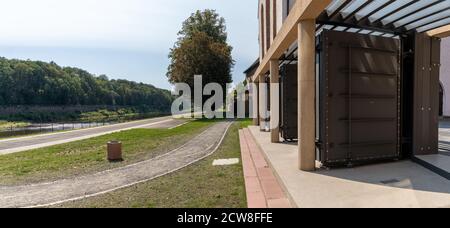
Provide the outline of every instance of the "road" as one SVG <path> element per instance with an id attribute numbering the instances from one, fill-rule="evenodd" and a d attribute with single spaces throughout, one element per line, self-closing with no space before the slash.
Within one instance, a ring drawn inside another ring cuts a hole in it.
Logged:
<path id="1" fill-rule="evenodd" d="M 0 140 L 0 155 L 2 155 L 20 152 L 28 150 L 41 148 L 65 143 L 77 141 L 100 136 L 126 130 L 141 128 L 172 128 L 183 124 L 187 120 L 178 119 L 174 119 L 171 117 L 162 117 L 160 118 L 155 118 L 118 124 L 99 127 L 86 129 L 63 132 L 16 138 L 10 139 Z"/>

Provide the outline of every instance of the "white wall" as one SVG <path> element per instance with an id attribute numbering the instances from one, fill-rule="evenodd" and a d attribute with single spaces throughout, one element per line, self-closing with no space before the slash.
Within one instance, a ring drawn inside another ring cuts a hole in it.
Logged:
<path id="1" fill-rule="evenodd" d="M 450 38 L 447 38 L 442 40 L 441 53 L 441 61 L 440 76 L 440 80 L 443 86 L 444 90 L 444 116 L 449 117 L 450 117 Z"/>

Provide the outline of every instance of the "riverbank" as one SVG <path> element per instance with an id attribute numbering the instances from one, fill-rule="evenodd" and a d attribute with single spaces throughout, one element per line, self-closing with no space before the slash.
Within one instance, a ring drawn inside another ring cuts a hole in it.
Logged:
<path id="1" fill-rule="evenodd" d="M 29 126 L 32 123 L 26 122 L 14 122 L 4 121 L 0 120 L 0 131 L 6 131 L 11 129 L 12 128 L 17 128 Z"/>
<path id="2" fill-rule="evenodd" d="M 146 118 L 151 117 L 158 116 L 169 113 L 170 110 L 159 110 L 153 109 L 147 106 L 84 106 L 78 105 L 80 106 L 0 106 L 0 121 L 13 122 L 47 123 L 80 121 L 89 122 L 112 119 L 117 119 L 123 117 L 127 117 L 139 115 L 154 115 L 152 116 L 146 116 Z"/>

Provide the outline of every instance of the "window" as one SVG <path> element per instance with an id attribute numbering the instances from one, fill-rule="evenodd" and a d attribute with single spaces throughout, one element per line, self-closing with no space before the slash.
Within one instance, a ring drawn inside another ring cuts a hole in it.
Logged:
<path id="1" fill-rule="evenodd" d="M 261 49 L 261 57 L 264 58 L 265 54 L 265 41 L 264 24 L 265 19 L 264 12 L 264 5 L 261 4 L 260 21 L 260 29 Z"/>
<path id="2" fill-rule="evenodd" d="M 270 48 L 271 44 L 271 38 L 270 34 L 271 34 L 270 18 L 270 0 L 266 0 L 265 3 L 266 10 L 265 23 L 266 26 L 265 27 L 266 46 L 266 50 L 268 50 Z"/>
<path id="3" fill-rule="evenodd" d="M 274 40 L 277 34 L 278 29 L 277 28 L 277 1 L 275 0 L 273 0 L 273 7 L 272 11 L 273 19 L 272 17 L 273 22 L 273 26 L 272 28 L 273 34 L 273 38 Z"/>

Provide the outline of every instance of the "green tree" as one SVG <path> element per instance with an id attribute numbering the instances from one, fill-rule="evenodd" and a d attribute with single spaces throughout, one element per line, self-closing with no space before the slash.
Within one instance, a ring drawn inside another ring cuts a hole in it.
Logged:
<path id="1" fill-rule="evenodd" d="M 179 37 L 179 41 L 183 41 L 185 39 L 189 39 L 193 37 L 197 32 L 204 32 L 216 42 L 227 43 L 227 35 L 226 28 L 225 19 L 217 14 L 215 10 L 205 9 L 207 10 L 201 11 L 199 10 L 194 13 L 187 19 L 183 23 L 181 31 L 178 33 Z"/>
<path id="2" fill-rule="evenodd" d="M 80 69 L 67 67 L 63 68 L 54 63 L 47 63 L 36 61 L 8 60 L 4 58 L 0 58 L 0 106 L 27 105 L 113 105 L 139 107 L 145 107 L 152 111 L 160 111 L 165 112 L 170 111 L 171 104 L 173 99 L 169 91 L 155 88 L 154 86 L 125 80 L 109 80 L 106 75 L 96 76 Z"/>
<path id="3" fill-rule="evenodd" d="M 224 18 L 220 17 L 214 10 L 205 10 L 194 13 L 184 22 L 177 41 L 171 50 L 169 56 L 171 62 L 168 68 L 167 77 L 171 83 L 186 83 L 193 87 L 195 75 L 202 75 L 204 84 L 215 82 L 221 85 L 226 92 L 226 84 L 232 82 L 231 72 L 234 65 L 234 61 L 232 57 L 232 47 L 227 42 L 227 36 L 225 22 Z"/>

